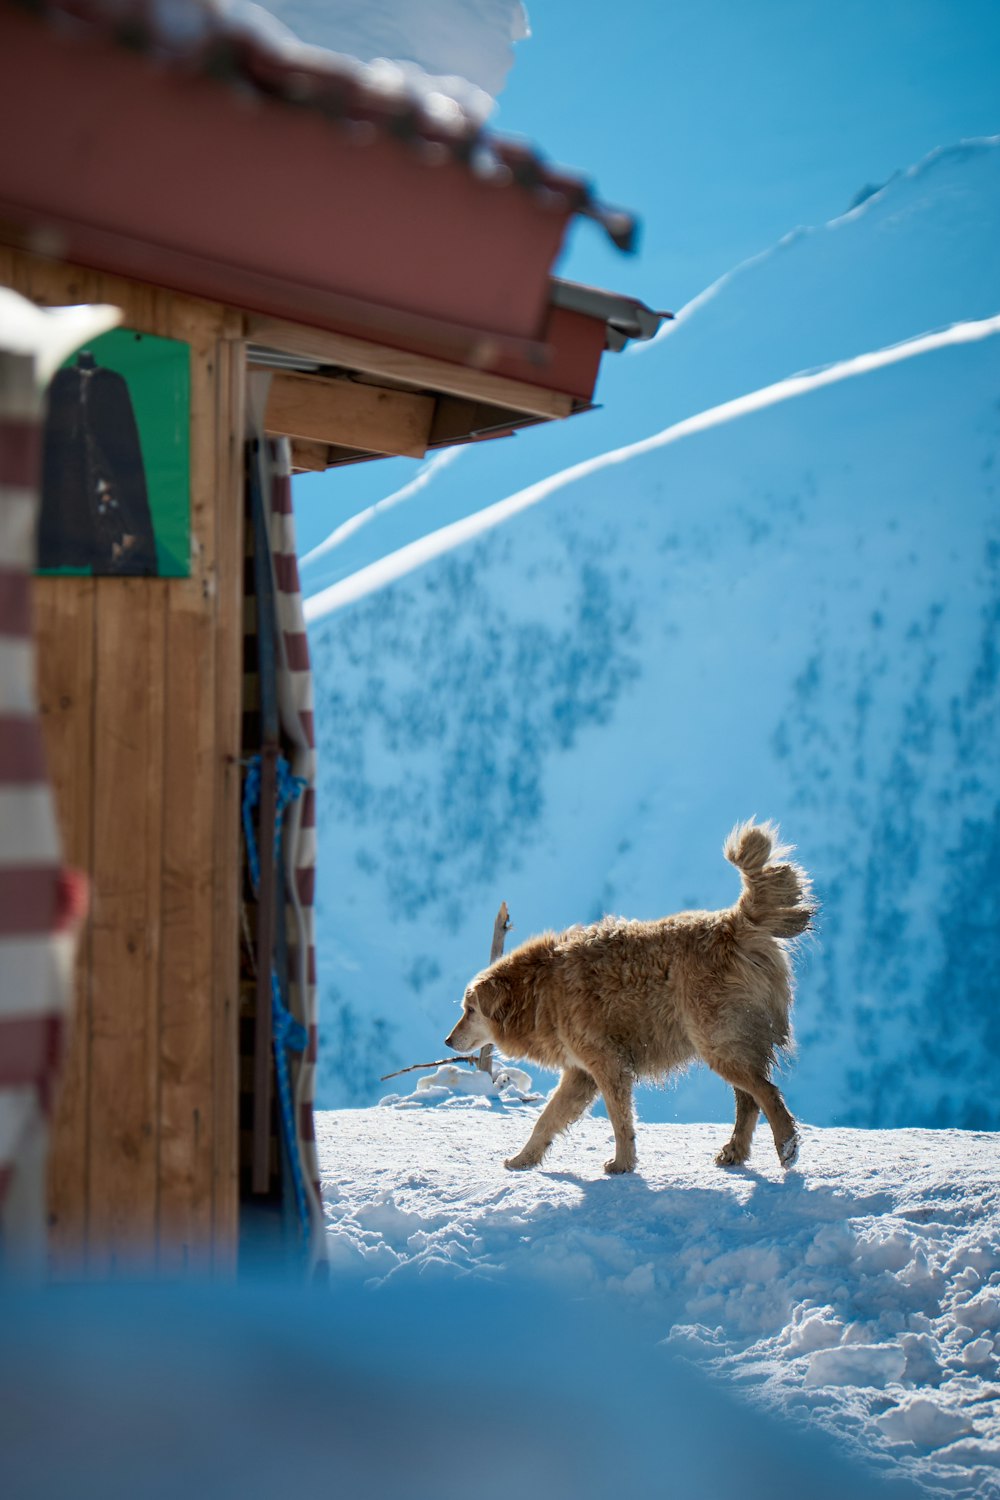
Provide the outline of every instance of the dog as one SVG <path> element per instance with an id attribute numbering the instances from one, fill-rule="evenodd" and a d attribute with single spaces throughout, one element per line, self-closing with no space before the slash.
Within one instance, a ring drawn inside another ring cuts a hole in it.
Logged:
<path id="1" fill-rule="evenodd" d="M 742 891 L 734 906 L 720 911 L 688 911 L 650 922 L 607 917 L 596 924 L 533 937 L 477 975 L 465 990 L 462 1014 L 445 1044 L 463 1052 L 491 1042 L 507 1053 L 563 1072 L 523 1149 L 503 1164 L 515 1171 L 538 1166 L 555 1136 L 571 1126 L 602 1093 L 614 1132 L 615 1154 L 604 1170 L 614 1174 L 634 1171 L 636 1162 L 632 1091 L 636 1079 L 661 1079 L 699 1057 L 735 1089 L 735 1127 L 715 1159 L 720 1167 L 744 1164 L 761 1110 L 770 1124 L 779 1161 L 786 1170 L 796 1162 L 801 1141 L 795 1123 L 770 1075 L 778 1054 L 791 1049 L 792 968 L 786 943 L 810 929 L 816 912 L 809 876 L 788 859 L 775 824 L 750 821 L 734 828 L 722 851 L 741 873 Z"/>

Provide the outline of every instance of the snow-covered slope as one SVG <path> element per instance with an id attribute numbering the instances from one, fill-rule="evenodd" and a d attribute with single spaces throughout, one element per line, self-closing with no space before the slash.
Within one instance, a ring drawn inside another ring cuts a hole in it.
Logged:
<path id="1" fill-rule="evenodd" d="M 536 1108 L 437 1090 L 420 1090 L 393 1107 L 319 1115 L 318 1140 L 334 1270 L 338 1278 L 359 1272 L 373 1285 L 427 1288 L 429 1282 L 480 1286 L 484 1295 L 513 1278 L 539 1283 L 554 1297 L 611 1314 L 639 1353 L 657 1346 L 725 1377 L 749 1398 L 835 1436 L 842 1453 L 864 1457 L 876 1474 L 968 1500 L 1000 1497 L 1000 1199 L 995 1170 L 1000 1137 L 962 1132 L 807 1130 L 798 1169 L 783 1175 L 763 1127 L 746 1169 L 721 1170 L 711 1160 L 725 1133 L 721 1126 L 639 1125 L 637 1175 L 608 1179 L 601 1170 L 611 1136 L 608 1121 L 586 1120 L 554 1145 L 543 1170 L 509 1174 L 500 1164 L 528 1135 Z M 632 1392 L 629 1359 L 618 1362 L 615 1383 Z M 440 1096 L 435 1108 L 417 1108 L 420 1094 Z M 493 1327 L 493 1354 L 505 1349 L 503 1332 Z M 716 1493 L 710 1485 L 679 1493 Z M 819 1468 L 806 1493 L 822 1482 Z"/>
<path id="2" fill-rule="evenodd" d="M 444 467 L 437 457 L 431 482 L 339 543 L 304 559 L 303 581 L 310 594 L 420 535 L 585 458 L 646 436 L 690 415 L 796 373 L 839 361 L 955 323 L 1000 313 L 1000 140 L 999 136 L 938 151 L 867 198 L 857 208 L 821 227 L 796 229 L 771 250 L 741 266 L 706 290 L 650 345 L 634 345 L 625 355 L 605 357 L 598 394 L 603 410 L 529 431 L 517 438 L 458 450 Z M 356 495 L 377 500 L 407 485 L 417 467 L 412 461 L 399 460 L 297 481 L 299 497 L 340 520 Z"/>
<path id="3" fill-rule="evenodd" d="M 995 980 L 1000 942 L 993 877 L 1000 849 L 996 744 L 1000 542 L 995 469 L 1000 441 L 1000 338 L 923 354 L 674 442 L 592 466 L 501 527 L 312 626 L 320 748 L 321 1103 L 370 1102 L 389 1068 L 437 1056 L 464 983 L 486 958 L 496 905 L 508 900 L 519 937 L 616 910 L 635 917 L 733 900 L 736 881 L 718 851 L 730 824 L 753 813 L 780 819 L 814 877 L 823 906 L 820 940 L 804 953 L 798 1020 L 801 1055 L 786 1087 L 792 1110 L 816 1123 L 997 1126 L 1000 1108 L 980 1079 L 1000 1055 Z M 619 363 L 638 435 L 776 378 L 956 319 L 1000 312 L 1000 147 L 992 143 L 940 155 L 824 231 L 797 235 L 717 288 L 656 346 Z M 354 535 L 356 565 L 397 526 L 450 518 L 437 481 L 453 483 L 480 453 L 443 468 L 415 497 Z M 729 1093 L 702 1071 L 639 1100 L 645 1119 L 728 1116 Z"/>

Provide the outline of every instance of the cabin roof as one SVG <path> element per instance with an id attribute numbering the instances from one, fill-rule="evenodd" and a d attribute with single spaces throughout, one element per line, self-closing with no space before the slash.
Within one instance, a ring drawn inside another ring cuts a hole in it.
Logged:
<path id="1" fill-rule="evenodd" d="M 109 43 L 152 61 L 158 70 L 213 80 L 239 92 L 245 101 L 278 102 L 322 118 L 363 147 L 377 136 L 405 143 L 415 155 L 432 164 L 451 159 L 475 179 L 490 182 L 490 187 L 535 198 L 540 204 L 595 220 L 619 249 L 630 250 L 636 245 L 637 221 L 630 212 L 604 204 L 582 176 L 551 164 L 528 142 L 490 132 L 458 103 L 430 87 L 425 90 L 400 72 L 273 34 L 197 0 L 32 0 L 27 7 L 66 39 Z"/>
<path id="2" fill-rule="evenodd" d="M 663 317 L 629 298 L 552 279 L 551 269 L 572 219 L 593 218 L 623 250 L 635 243 L 634 216 L 602 204 L 582 178 L 551 166 L 531 146 L 493 134 L 443 96 L 386 80 L 372 67 L 309 47 L 285 44 L 226 18 L 201 0 L 36 0 L 33 5 L 0 0 L 0 93 L 18 149 L 0 153 L 0 238 L 36 253 L 234 307 L 247 314 L 249 339 L 262 350 L 316 358 L 322 372 L 347 371 L 485 403 L 489 411 L 449 407 L 439 426 L 441 443 L 492 435 L 591 406 L 601 355 L 633 338 L 651 338 Z M 344 346 L 385 347 L 426 361 L 414 376 L 340 356 Z M 307 348 L 309 330 L 336 344 Z M 559 393 L 555 408 L 531 392 Z"/>
<path id="3" fill-rule="evenodd" d="M 603 205 L 582 178 L 550 165 L 529 144 L 491 134 L 443 96 L 379 82 L 377 70 L 314 48 L 287 48 L 218 14 L 199 0 L 42 0 L 30 9 L 2 0 L 4 106 L 17 125 L 19 149 L 3 167 L 0 209 L 17 220 L 26 210 L 96 259 L 114 254 L 124 272 L 157 269 L 217 297 L 221 270 L 241 272 L 237 287 L 249 306 L 264 307 L 271 278 L 286 282 L 283 313 L 322 319 L 377 306 L 531 342 L 548 302 L 529 271 L 550 267 L 570 219 L 594 218 L 621 249 L 634 246 L 637 224 L 632 214 Z M 101 233 L 122 243 L 99 243 Z"/>

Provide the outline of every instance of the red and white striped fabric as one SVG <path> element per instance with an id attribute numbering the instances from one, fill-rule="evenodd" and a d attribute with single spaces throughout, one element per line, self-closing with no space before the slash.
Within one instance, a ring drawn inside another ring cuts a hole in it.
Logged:
<path id="1" fill-rule="evenodd" d="M 53 797 L 47 780 L 41 730 L 35 702 L 35 662 L 30 599 L 39 493 L 41 401 L 34 354 L 0 348 L 0 1252 L 5 1260 L 42 1255 L 45 1242 L 45 1170 L 49 1111 L 62 1049 L 62 1033 L 69 1000 L 72 956 L 71 924 L 76 904 L 72 879 L 62 869 Z M 12 310 L 8 293 L 2 311 L 9 316 Z M 0 328 L 1 347 L 7 324 Z"/>
<path id="2" fill-rule="evenodd" d="M 35 659 L 31 612 L 31 587 L 35 560 L 43 386 L 60 361 L 82 341 L 118 322 L 118 311 L 107 307 L 40 310 L 11 290 L 0 287 L 0 1259 L 22 1261 L 44 1255 L 46 1219 L 45 1184 L 49 1115 L 63 1047 L 63 1036 L 71 995 L 73 936 L 86 904 L 85 878 L 62 867 L 54 801 L 47 777 L 41 729 L 35 701 Z"/>
<path id="3" fill-rule="evenodd" d="M 269 541 L 274 573 L 278 650 L 278 700 L 283 739 L 290 750 L 291 773 L 306 782 L 302 795 L 288 806 L 282 844 L 287 889 L 288 999 L 291 1015 L 305 1027 L 308 1039 L 306 1053 L 289 1055 L 295 1099 L 294 1113 L 299 1158 L 309 1204 L 311 1227 L 311 1255 L 314 1263 L 327 1257 L 314 1124 L 315 1075 L 318 1039 L 314 901 L 316 853 L 315 750 L 313 683 L 300 587 L 292 506 L 290 452 L 287 439 L 260 443 L 263 466 L 263 491 L 268 503 Z"/>
<path id="4" fill-rule="evenodd" d="M 44 1245 L 44 1179 L 39 1180 L 45 1157 L 47 1107 L 58 1062 L 67 994 L 54 933 L 58 924 L 60 858 L 53 803 L 46 779 L 41 729 L 34 703 L 35 672 L 30 600 L 38 494 L 40 404 L 33 356 L 0 350 L 0 1239 L 5 1259 L 37 1250 Z"/>

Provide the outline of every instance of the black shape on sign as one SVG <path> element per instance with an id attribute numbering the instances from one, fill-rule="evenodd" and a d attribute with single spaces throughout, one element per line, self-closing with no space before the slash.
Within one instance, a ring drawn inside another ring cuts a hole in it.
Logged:
<path id="1" fill-rule="evenodd" d="M 59 370 L 50 385 L 43 439 L 42 501 L 39 528 L 39 567 L 90 569 L 97 574 L 155 576 L 159 568 L 139 435 L 127 382 L 122 375 L 97 365 L 91 353 L 83 352 L 73 367 Z"/>

